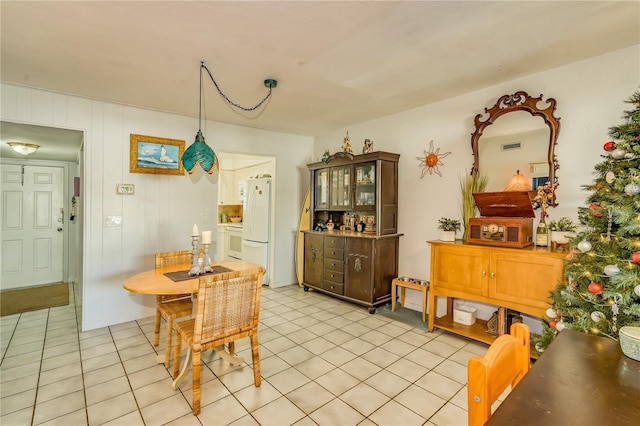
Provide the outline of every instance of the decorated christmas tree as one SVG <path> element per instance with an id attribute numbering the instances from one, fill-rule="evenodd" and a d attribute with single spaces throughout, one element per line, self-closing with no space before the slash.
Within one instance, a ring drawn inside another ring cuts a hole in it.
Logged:
<path id="1" fill-rule="evenodd" d="M 552 303 L 543 322 L 543 334 L 535 339 L 535 348 L 541 352 L 549 345 L 558 332 L 565 328 L 596 335 L 617 339 L 620 328 L 627 325 L 640 327 L 640 91 L 636 93 L 627 102 L 634 107 L 623 114 L 624 123 L 608 129 L 612 140 L 604 143 L 603 161 L 595 165 L 593 184 L 582 187 L 592 193 L 588 198 L 589 206 L 580 208 L 578 214 L 583 230 L 571 240 L 572 250 L 565 263 L 564 280 L 551 294 Z"/>

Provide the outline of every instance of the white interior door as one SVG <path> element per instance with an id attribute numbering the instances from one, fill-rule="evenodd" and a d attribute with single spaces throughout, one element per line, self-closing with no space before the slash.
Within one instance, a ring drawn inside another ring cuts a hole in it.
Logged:
<path id="1" fill-rule="evenodd" d="M 64 170 L 60 167 L 34 166 L 4 164 L 0 165 L 2 184 L 1 251 L 1 266 L 2 290 L 63 281 L 63 226 L 64 222 L 63 201 L 63 188 Z"/>

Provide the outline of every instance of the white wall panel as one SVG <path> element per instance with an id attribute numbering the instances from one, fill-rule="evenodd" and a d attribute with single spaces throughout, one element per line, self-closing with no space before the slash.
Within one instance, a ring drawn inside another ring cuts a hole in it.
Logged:
<path id="1" fill-rule="evenodd" d="M 85 173 L 83 177 L 82 212 L 84 257 L 82 268 L 83 326 L 86 330 L 153 315 L 154 300 L 153 296 L 129 295 L 122 287 L 125 278 L 154 266 L 153 253 L 191 248 L 189 235 L 194 222 L 202 229 L 215 229 L 217 213 L 217 173 L 209 175 L 199 170 L 191 176 L 129 174 L 129 134 L 134 133 L 185 140 L 187 148 L 193 141 L 197 130 L 198 118 L 180 116 L 23 87 L 1 84 L 2 119 L 20 121 L 28 124 L 49 125 L 79 129 L 85 132 L 83 166 Z M 289 166 L 281 171 L 282 176 L 275 189 L 281 184 L 288 188 L 299 179 L 297 170 L 309 162 L 313 148 L 313 138 L 253 129 L 213 122 L 203 123 L 203 129 L 208 129 L 207 140 L 218 139 L 212 148 L 251 154 L 256 151 L 281 158 L 281 164 Z M 276 270 L 277 281 L 283 284 L 296 283 L 292 239 L 289 234 L 283 247 L 278 236 L 274 244 L 279 254 Z M 295 229 L 299 206 L 302 200 L 286 196 L 281 190 L 282 196 L 277 206 L 276 229 L 292 234 Z M 135 196 L 115 196 L 116 183 L 131 183 L 135 185 Z M 108 215 L 122 216 L 123 221 L 121 227 L 104 227 L 104 217 Z M 203 214 L 207 216 L 207 222 L 202 222 Z M 306 179 L 303 187 L 309 187 Z"/>

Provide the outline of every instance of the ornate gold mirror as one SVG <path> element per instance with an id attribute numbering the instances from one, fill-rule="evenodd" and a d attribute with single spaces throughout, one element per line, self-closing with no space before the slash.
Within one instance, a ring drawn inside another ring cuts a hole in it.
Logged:
<path id="1" fill-rule="evenodd" d="M 558 185 L 556 170 L 560 167 L 554 152 L 560 128 L 560 119 L 554 116 L 556 101 L 552 97 L 543 102 L 543 96 L 532 97 L 522 90 L 514 94 L 501 96 L 493 107 L 485 109 L 485 114 L 479 114 L 474 117 L 475 127 L 471 140 L 474 158 L 472 174 L 481 174 L 489 178 L 489 185 L 487 191 L 502 191 L 513 182 L 516 177 L 528 183 L 533 191 L 547 182 L 552 190 Z M 549 205 L 557 206 L 555 190 L 549 200 Z M 494 124 L 499 117 L 503 117 L 495 126 Z"/>

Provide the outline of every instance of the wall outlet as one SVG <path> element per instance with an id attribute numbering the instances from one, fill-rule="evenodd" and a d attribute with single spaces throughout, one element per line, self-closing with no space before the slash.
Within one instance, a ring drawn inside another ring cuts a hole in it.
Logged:
<path id="1" fill-rule="evenodd" d="M 107 227 L 120 227 L 122 224 L 122 216 L 105 216 L 104 219 L 104 226 Z"/>

